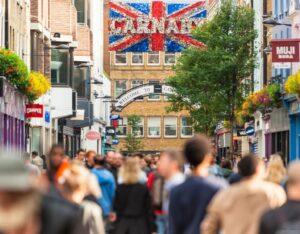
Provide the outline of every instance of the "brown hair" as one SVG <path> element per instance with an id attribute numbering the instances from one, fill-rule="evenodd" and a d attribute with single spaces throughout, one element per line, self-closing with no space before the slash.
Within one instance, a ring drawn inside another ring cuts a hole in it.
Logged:
<path id="1" fill-rule="evenodd" d="M 120 170 L 119 174 L 123 180 L 123 183 L 126 184 L 133 184 L 138 183 L 140 175 L 141 170 L 140 167 L 138 160 L 136 158 L 131 157 L 126 159 L 120 169 Z"/>
<path id="2" fill-rule="evenodd" d="M 161 153 L 161 155 L 165 154 L 166 155 L 170 158 L 170 160 L 177 162 L 179 168 L 182 168 L 184 164 L 184 159 L 182 153 L 176 149 L 170 148 L 169 149 L 163 150 Z"/>

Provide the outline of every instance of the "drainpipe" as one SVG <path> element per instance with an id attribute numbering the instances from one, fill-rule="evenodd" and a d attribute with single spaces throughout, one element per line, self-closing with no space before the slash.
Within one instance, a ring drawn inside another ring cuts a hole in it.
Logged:
<path id="1" fill-rule="evenodd" d="M 5 48 L 8 49 L 9 49 L 9 8 L 8 3 L 9 5 L 9 0 L 5 0 Z"/>

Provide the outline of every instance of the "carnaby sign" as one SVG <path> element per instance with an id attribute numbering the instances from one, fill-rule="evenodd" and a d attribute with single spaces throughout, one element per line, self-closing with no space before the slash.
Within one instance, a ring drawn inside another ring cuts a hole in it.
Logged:
<path id="1" fill-rule="evenodd" d="M 115 105 L 116 110 L 119 110 L 123 108 L 138 97 L 142 96 L 146 96 L 150 94 L 157 93 L 159 93 L 155 91 L 155 84 L 148 84 L 146 85 L 137 87 L 130 90 L 124 94 L 120 96 L 117 100 L 117 102 Z M 167 85 L 161 85 L 160 94 L 166 95 L 174 93 L 172 87 L 171 87 Z"/>
<path id="2" fill-rule="evenodd" d="M 26 106 L 26 110 L 25 117 L 28 118 L 43 118 L 43 105 L 37 104 L 27 104 Z"/>
<path id="3" fill-rule="evenodd" d="M 294 62 L 298 62 L 300 61 L 299 52 L 300 39 L 285 39 L 283 40 L 272 40 L 271 44 L 272 46 L 272 62 L 279 63 Z"/>

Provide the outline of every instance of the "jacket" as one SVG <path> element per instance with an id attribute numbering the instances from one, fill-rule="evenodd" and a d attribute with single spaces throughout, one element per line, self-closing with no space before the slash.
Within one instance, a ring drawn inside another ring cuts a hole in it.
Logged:
<path id="1" fill-rule="evenodd" d="M 270 208 L 274 208 L 282 205 L 286 200 L 286 195 L 283 189 L 278 185 L 258 179 L 253 178 L 240 182 L 221 192 L 215 196 L 208 208 L 208 212 L 206 217 L 202 224 L 201 231 L 202 234 L 215 234 L 220 232 L 221 230 L 223 234 L 257 234 L 259 222 L 260 218 L 264 211 Z"/>
<path id="2" fill-rule="evenodd" d="M 81 204 L 82 209 L 83 207 L 83 225 L 86 231 L 90 234 L 105 234 L 103 221 L 101 208 L 95 203 L 91 201 L 87 201 L 85 199 Z"/>

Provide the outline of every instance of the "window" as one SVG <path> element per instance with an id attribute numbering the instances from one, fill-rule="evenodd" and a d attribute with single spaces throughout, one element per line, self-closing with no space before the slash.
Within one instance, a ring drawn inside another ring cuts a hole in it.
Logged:
<path id="1" fill-rule="evenodd" d="M 176 57 L 175 53 L 165 53 L 165 59 L 164 63 L 167 65 L 172 65 L 176 63 Z"/>
<path id="2" fill-rule="evenodd" d="M 160 56 L 159 52 L 149 52 L 148 55 L 148 65 L 160 65 Z"/>
<path id="3" fill-rule="evenodd" d="M 75 7 L 77 11 L 77 23 L 84 24 L 86 24 L 86 0 L 75 0 L 74 3 Z"/>
<path id="4" fill-rule="evenodd" d="M 164 120 L 164 136 L 167 137 L 177 137 L 177 117 L 165 117 Z"/>
<path id="5" fill-rule="evenodd" d="M 115 64 L 118 65 L 126 65 L 127 63 L 127 54 L 124 52 L 116 52 L 115 55 Z"/>
<path id="6" fill-rule="evenodd" d="M 88 93 L 86 89 L 87 87 L 86 82 L 88 74 L 88 67 L 80 67 L 82 68 L 77 67 L 77 69 L 75 66 L 74 71 L 74 87 L 72 87 L 76 90 L 78 97 L 88 97 Z"/>
<path id="7" fill-rule="evenodd" d="M 133 88 L 143 85 L 143 80 L 133 80 L 131 83 L 131 88 Z M 140 97 L 135 98 L 135 100 L 142 100 L 145 98 L 142 96 L 138 96 Z"/>
<path id="8" fill-rule="evenodd" d="M 120 137 L 123 137 L 127 135 L 127 117 L 123 117 L 123 118 L 118 120 L 118 127 L 116 129 L 116 135 Z"/>
<path id="9" fill-rule="evenodd" d="M 181 117 L 181 137 L 192 137 L 193 135 L 192 123 L 192 119 L 189 117 Z"/>
<path id="10" fill-rule="evenodd" d="M 135 132 L 133 134 L 138 137 L 144 137 L 144 117 L 141 117 L 141 119 L 137 127 L 137 129 L 135 129 Z M 132 130 L 133 132 L 133 129 Z"/>
<path id="11" fill-rule="evenodd" d="M 115 83 L 115 95 L 116 99 L 118 97 L 127 91 L 127 81 L 125 80 L 116 80 Z"/>
<path id="12" fill-rule="evenodd" d="M 143 53 L 132 53 L 132 62 L 131 60 L 132 65 L 143 65 L 144 61 Z"/>
<path id="13" fill-rule="evenodd" d="M 70 64 L 69 50 L 61 49 L 52 49 L 51 58 L 51 80 L 52 84 L 61 84 L 68 85 L 69 76 Z"/>
<path id="14" fill-rule="evenodd" d="M 158 94 L 149 94 L 148 100 L 153 101 L 161 100 L 160 99 L 160 95 Z M 160 81 L 158 80 L 151 80 L 150 79 L 149 84 L 160 84 Z"/>
<path id="15" fill-rule="evenodd" d="M 160 117 L 148 117 L 148 137 L 153 137 L 151 138 L 160 137 L 160 123 L 161 125 L 160 121 Z"/>

